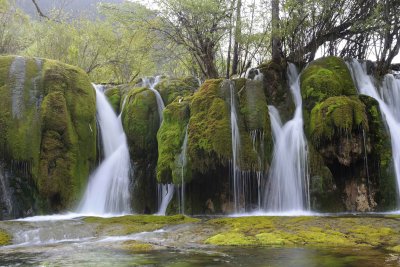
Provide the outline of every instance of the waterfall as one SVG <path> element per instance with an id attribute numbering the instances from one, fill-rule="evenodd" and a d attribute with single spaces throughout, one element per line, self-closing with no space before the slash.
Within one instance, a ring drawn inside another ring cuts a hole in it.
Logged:
<path id="1" fill-rule="evenodd" d="M 288 71 L 288 78 L 292 95 L 296 106 L 294 117 L 283 125 L 280 118 L 278 110 L 270 105 L 269 109 L 274 145 L 273 159 L 271 165 L 266 186 L 264 200 L 264 207 L 267 211 L 276 212 L 292 212 L 309 210 L 309 187 L 307 161 L 307 144 L 303 128 L 302 105 L 302 100 L 300 90 L 299 75 L 294 64 L 289 64 Z"/>
<path id="2" fill-rule="evenodd" d="M 159 215 L 166 215 L 166 211 L 169 204 L 173 197 L 175 186 L 172 184 L 163 184 L 161 187 L 161 192 L 160 192 L 162 197 L 161 203 L 159 206 L 159 211 L 156 213 Z M 159 189 L 160 190 L 160 186 Z"/>
<path id="3" fill-rule="evenodd" d="M 149 77 L 142 78 L 142 85 L 143 87 L 147 87 L 149 89 L 155 94 L 157 103 L 158 110 L 160 121 L 160 126 L 163 119 L 163 111 L 165 107 L 165 105 L 162 98 L 160 94 L 155 88 L 156 85 L 160 82 L 161 78 L 161 76 L 155 76 L 157 77 L 153 77 L 149 78 Z"/>
<path id="4" fill-rule="evenodd" d="M 395 80 L 393 76 L 389 74 L 384 77 L 382 92 L 383 97 L 380 96 L 377 89 L 374 84 L 374 78 L 368 75 L 366 69 L 366 64 L 361 64 L 356 60 L 352 60 L 347 64 L 356 86 L 360 94 L 367 95 L 377 100 L 384 120 L 387 126 L 391 139 L 392 153 L 395 172 L 397 183 L 397 190 L 400 195 L 400 118 L 399 114 L 400 106 L 399 100 L 400 88 L 400 81 Z"/>
<path id="5" fill-rule="evenodd" d="M 241 182 L 241 172 L 239 167 L 240 153 L 240 134 L 238 124 L 238 120 L 236 108 L 235 93 L 235 87 L 233 82 L 229 80 L 230 91 L 230 95 L 231 117 L 230 115 L 231 123 L 231 129 L 232 151 L 232 163 L 231 161 L 232 168 L 233 184 L 234 202 L 235 212 L 240 212 L 240 199 L 242 191 Z"/>
<path id="6" fill-rule="evenodd" d="M 174 184 L 157 184 L 158 199 L 158 203 L 159 211 L 156 213 L 160 215 L 165 215 L 167 207 L 172 199 L 174 190 Z M 161 76 L 157 76 L 155 77 L 146 77 L 142 78 L 142 86 L 149 89 L 155 94 L 156 98 L 159 116 L 160 122 L 160 126 L 163 120 L 163 112 L 165 105 L 161 96 L 159 92 L 154 88 L 161 80 Z"/>
<path id="7" fill-rule="evenodd" d="M 131 213 L 130 204 L 129 181 L 130 163 L 130 159 L 128 147 L 125 134 L 122 127 L 121 116 L 117 117 L 107 100 L 100 86 L 95 85 L 98 120 L 100 127 L 105 158 L 89 179 L 89 183 L 83 198 L 78 208 L 79 213 L 103 214 L 108 213 Z"/>
<path id="8" fill-rule="evenodd" d="M 387 74 L 384 78 L 381 93 L 382 91 L 382 97 L 385 103 L 387 104 L 393 115 L 395 120 L 397 120 L 400 124 L 400 106 L 399 102 L 400 98 L 400 80 L 395 78 L 392 74 Z"/>
<path id="9" fill-rule="evenodd" d="M 26 76 L 26 61 L 24 57 L 16 56 L 10 67 L 9 78 L 12 84 L 13 85 L 9 87 L 14 89 L 11 90 L 12 102 L 12 117 L 14 118 L 21 119 L 23 115 L 24 109 L 24 88 Z"/>
<path id="10" fill-rule="evenodd" d="M 179 157 L 179 161 L 181 168 L 181 182 L 180 199 L 181 203 L 180 204 L 181 208 L 181 213 L 184 214 L 185 210 L 185 184 L 184 180 L 185 176 L 185 170 L 187 163 L 187 155 L 188 135 L 188 126 L 186 126 L 185 135 L 183 143 L 181 148 L 181 152 Z"/>

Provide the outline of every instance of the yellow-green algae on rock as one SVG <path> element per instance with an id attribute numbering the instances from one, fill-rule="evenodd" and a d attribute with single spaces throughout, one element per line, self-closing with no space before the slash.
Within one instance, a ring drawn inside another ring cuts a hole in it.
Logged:
<path id="1" fill-rule="evenodd" d="M 85 222 L 95 224 L 99 233 L 104 233 L 108 235 L 126 235 L 139 232 L 149 231 L 153 231 L 167 226 L 181 224 L 198 222 L 200 220 L 181 215 L 167 216 L 143 215 L 126 215 L 128 216 L 114 217 L 110 218 L 92 217 L 88 217 L 84 219 Z"/>
<path id="2" fill-rule="evenodd" d="M 394 250 L 399 249 L 400 237 L 400 220 L 395 218 L 351 217 L 347 218 L 329 217 L 243 217 L 239 218 L 228 218 L 214 219 L 206 222 L 218 228 L 217 233 L 205 240 L 206 244 L 225 246 L 305 246 L 328 247 L 383 247 L 387 249 Z"/>
<path id="3" fill-rule="evenodd" d="M 11 236 L 5 231 L 1 229 L 0 230 L 0 246 L 2 246 L 10 244 L 11 240 Z"/>

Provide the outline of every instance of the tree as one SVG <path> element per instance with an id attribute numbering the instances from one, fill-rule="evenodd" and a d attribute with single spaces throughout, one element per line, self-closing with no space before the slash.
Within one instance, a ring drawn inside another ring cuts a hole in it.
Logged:
<path id="1" fill-rule="evenodd" d="M 276 62 L 280 62 L 281 60 L 281 44 L 280 35 L 279 30 L 280 32 L 279 21 L 279 0 L 271 0 L 271 6 L 272 6 L 271 10 L 272 24 L 272 40 L 271 38 L 272 44 L 272 59 Z"/>
<path id="2" fill-rule="evenodd" d="M 209 78 L 215 78 L 220 76 L 216 65 L 216 54 L 221 40 L 226 34 L 229 24 L 230 5 L 227 5 L 226 1 L 220 0 L 206 0 L 202 1 L 192 0 L 157 0 L 161 11 L 159 15 L 159 23 L 155 25 L 151 25 L 152 29 L 162 33 L 168 39 L 172 42 L 183 47 L 190 53 L 198 65 L 204 77 Z"/>
<path id="3" fill-rule="evenodd" d="M 0 0 L 0 54 L 15 54 L 22 50 L 28 45 L 29 41 L 27 37 L 29 31 L 29 27 L 28 18 L 23 12 L 19 10 L 14 6 L 10 4 L 8 0 Z"/>
<path id="4" fill-rule="evenodd" d="M 73 65 L 79 66 L 89 74 L 95 82 L 129 83 L 139 75 L 147 75 L 153 73 L 155 69 L 155 64 L 152 58 L 152 48 L 153 39 L 146 30 L 134 25 L 124 23 L 122 10 L 130 10 L 134 8 L 137 11 L 146 9 L 142 6 L 128 3 L 117 9 L 111 6 L 104 6 L 102 9 L 104 19 L 96 19 L 92 20 L 81 17 L 72 18 L 65 15 L 59 16 L 61 11 L 56 11 L 57 20 L 54 20 L 50 13 L 48 19 L 33 22 L 32 39 L 32 44 L 22 53 L 26 55 L 42 57 L 54 59 Z"/>
<path id="5" fill-rule="evenodd" d="M 235 37 L 234 47 L 232 65 L 232 75 L 238 74 L 239 68 L 239 58 L 240 54 L 239 49 L 240 51 L 239 44 L 240 46 L 239 41 L 241 38 L 241 30 L 242 26 L 241 19 L 241 14 L 242 2 L 243 1 L 239 0 L 237 1 L 236 12 L 236 18 L 235 33 L 234 37 Z"/>
<path id="6" fill-rule="evenodd" d="M 381 48 L 377 55 L 377 60 L 378 64 L 377 69 L 378 75 L 383 75 L 387 73 L 393 60 L 395 56 L 399 54 L 400 48 L 400 3 L 395 0 L 384 0 L 379 3 L 379 10 L 382 10 L 377 14 L 381 14 L 379 21 L 383 22 L 381 27 L 377 28 L 376 33 L 378 42 L 375 42 L 374 45 Z"/>
<path id="7" fill-rule="evenodd" d="M 338 47 L 341 41 L 356 42 L 356 37 L 371 32 L 379 26 L 371 22 L 375 14 L 377 4 L 375 0 L 367 0 L 363 1 L 353 0 L 343 0 L 333 1 L 313 0 L 303 1 L 291 0 L 287 0 L 284 5 L 283 13 L 285 18 L 280 23 L 283 40 L 284 51 L 289 61 L 307 63 L 314 59 L 319 48 L 325 44 L 331 44 L 331 52 Z"/>

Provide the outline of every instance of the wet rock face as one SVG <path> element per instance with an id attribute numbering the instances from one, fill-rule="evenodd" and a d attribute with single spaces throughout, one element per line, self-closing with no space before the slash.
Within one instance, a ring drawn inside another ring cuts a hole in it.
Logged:
<path id="1" fill-rule="evenodd" d="M 96 158 L 96 111 L 94 91 L 87 75 L 80 69 L 54 61 L 10 56 L 0 57 L 0 92 L 2 96 L 0 103 L 2 110 L 0 117 L 0 160 L 4 162 L 3 168 L 12 197 L 22 201 L 15 205 L 21 209 L 12 216 L 17 217 L 32 214 L 37 211 L 48 212 L 56 212 L 72 206 L 79 198 Z M 22 191 L 26 193 L 26 197 L 22 197 Z"/>
<path id="2" fill-rule="evenodd" d="M 339 139 L 336 143 L 330 143 L 318 149 L 319 152 L 325 160 L 326 163 L 334 163 L 332 162 L 337 161 L 342 165 L 346 166 L 350 166 L 355 163 L 361 160 L 365 153 L 364 148 L 364 142 L 363 137 L 359 135 L 355 135 L 347 139 L 344 137 Z M 369 153 L 371 148 L 365 148 Z"/>
<path id="3" fill-rule="evenodd" d="M 376 208 L 377 204 L 374 199 L 374 192 L 370 192 L 365 183 L 358 184 L 353 181 L 346 182 L 344 193 L 345 193 L 345 201 L 346 209 L 350 211 L 364 212 L 368 212 L 372 211 Z"/>

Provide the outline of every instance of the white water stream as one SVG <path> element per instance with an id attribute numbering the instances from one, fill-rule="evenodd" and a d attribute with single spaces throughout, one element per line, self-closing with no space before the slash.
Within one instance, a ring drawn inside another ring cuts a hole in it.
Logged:
<path id="1" fill-rule="evenodd" d="M 157 213 L 159 215 L 166 215 L 166 210 L 169 204 L 173 197 L 174 189 L 174 184 L 157 184 L 158 202 L 158 207 L 159 209 Z M 160 127 L 163 120 L 163 110 L 165 109 L 165 105 L 163 100 L 159 92 L 154 88 L 160 81 L 162 76 L 157 76 L 155 77 L 148 77 L 142 78 L 142 87 L 146 87 L 152 91 L 155 95 L 157 103 L 158 110 L 160 122 Z"/>
<path id="2" fill-rule="evenodd" d="M 264 198 L 264 208 L 267 212 L 282 213 L 301 213 L 309 209 L 309 187 L 307 161 L 307 144 L 303 128 L 302 105 L 302 100 L 300 92 L 299 75 L 294 64 L 289 64 L 288 71 L 288 78 L 292 95 L 296 106 L 294 117 L 283 125 L 280 118 L 279 113 L 275 107 L 269 107 L 274 145 L 273 159 L 271 165 Z"/>
<path id="3" fill-rule="evenodd" d="M 400 193 L 400 103 L 399 99 L 400 93 L 400 81 L 396 80 L 391 74 L 386 75 L 384 78 L 382 90 L 382 97 L 379 93 L 374 78 L 367 74 L 366 65 L 365 63 L 362 64 L 356 60 L 352 60 L 347 64 L 356 86 L 360 94 L 367 95 L 377 100 L 384 120 L 386 123 L 391 139 L 392 153 L 395 172 L 397 180 L 397 186 L 398 196 Z"/>
<path id="4" fill-rule="evenodd" d="M 109 213 L 117 214 L 131 213 L 130 204 L 129 179 L 130 165 L 130 156 L 125 134 L 122 126 L 121 117 L 117 117 L 107 100 L 100 86 L 95 85 L 98 120 L 100 127 L 105 158 L 98 168 L 94 172 L 89 179 L 89 183 L 83 198 L 77 210 L 80 213 L 86 214 L 88 213 L 101 215 Z"/>

